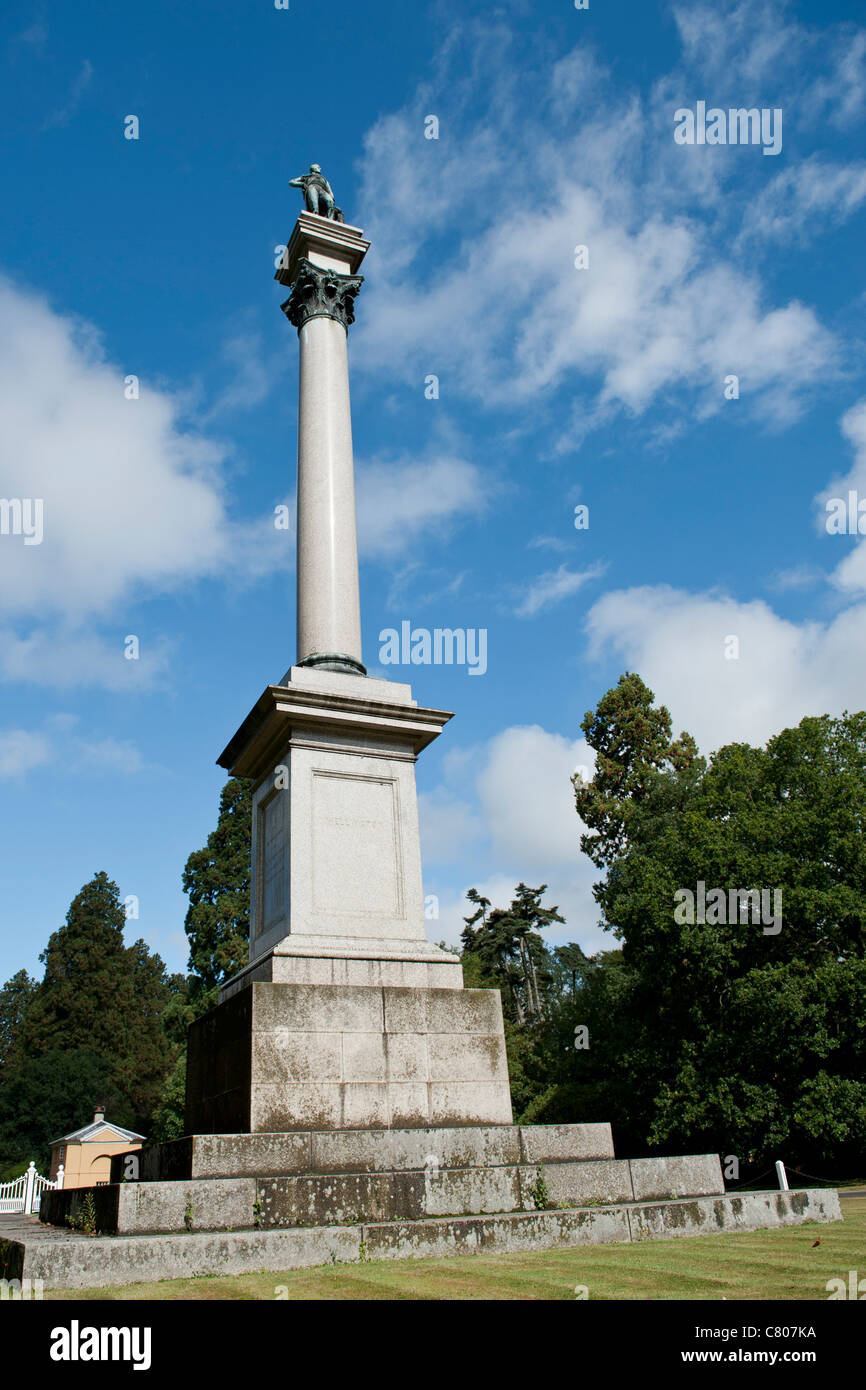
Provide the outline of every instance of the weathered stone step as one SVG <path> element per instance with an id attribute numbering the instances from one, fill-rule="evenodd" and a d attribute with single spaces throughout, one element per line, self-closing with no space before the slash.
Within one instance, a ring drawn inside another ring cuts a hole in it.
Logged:
<path id="1" fill-rule="evenodd" d="M 0 1257 L 8 1279 L 42 1279 L 47 1288 L 86 1288 L 215 1274 L 229 1275 L 379 1259 L 440 1257 L 481 1252 L 502 1253 L 737 1231 L 842 1219 L 837 1192 L 808 1190 L 691 1198 L 685 1200 L 502 1215 L 432 1218 L 417 1222 L 396 1222 L 270 1230 L 85 1238 L 38 1226 L 22 1241 L 0 1240 Z"/>
<path id="2" fill-rule="evenodd" d="M 583 1160 L 533 1165 L 518 1164 L 398 1171 L 267 1176 L 258 1178 L 200 1179 L 143 1183 L 123 1183 L 94 1188 L 47 1191 L 42 1199 L 41 1220 L 57 1226 L 80 1225 L 83 1219 L 91 1220 L 99 1233 L 120 1234 L 283 1227 L 420 1219 L 451 1215 L 492 1214 L 535 1210 L 543 1198 L 558 1207 L 621 1203 L 635 1200 L 721 1194 L 725 1191 L 717 1154 L 648 1160 Z"/>
<path id="3" fill-rule="evenodd" d="M 420 1220 L 426 1217 L 535 1211 L 542 1183 L 548 1200 L 557 1207 L 623 1203 L 643 1199 L 724 1194 L 724 1184 L 717 1154 L 683 1158 L 647 1160 L 589 1160 L 533 1165 L 503 1165 L 498 1167 L 413 1171 L 399 1173 L 287 1176 L 258 1180 L 258 1200 L 263 1227 L 325 1224 L 329 1222 Z"/>
<path id="4" fill-rule="evenodd" d="M 155 1183 L 120 1183 L 91 1188 L 71 1188 L 45 1192 L 49 1199 L 40 1205 L 40 1220 L 50 1226 L 83 1231 L 92 1219 L 96 1234 L 125 1235 L 168 1232 L 241 1230 L 253 1228 L 256 1224 L 257 1181 L 251 1178 L 235 1179 L 210 1179 Z"/>
<path id="5" fill-rule="evenodd" d="M 346 1173 L 404 1171 L 435 1166 L 440 1169 L 614 1158 L 614 1149 L 609 1123 L 521 1126 L 517 1125 L 212 1135 L 196 1135 L 161 1144 L 149 1145 L 136 1154 L 113 1157 L 111 1182 L 123 1181 L 126 1157 L 135 1158 L 139 1179 L 144 1182 L 195 1178 L 287 1175 L 295 1173 Z"/>

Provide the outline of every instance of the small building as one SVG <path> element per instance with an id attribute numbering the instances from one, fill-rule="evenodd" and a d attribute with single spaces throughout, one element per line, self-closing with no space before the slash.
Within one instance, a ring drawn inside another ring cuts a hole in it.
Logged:
<path id="1" fill-rule="evenodd" d="M 64 1168 L 64 1189 L 107 1184 L 110 1180 L 111 1156 L 141 1148 L 146 1137 L 107 1121 L 102 1107 L 97 1107 L 91 1123 L 51 1143 L 50 1179 L 55 1180 L 61 1163 Z"/>

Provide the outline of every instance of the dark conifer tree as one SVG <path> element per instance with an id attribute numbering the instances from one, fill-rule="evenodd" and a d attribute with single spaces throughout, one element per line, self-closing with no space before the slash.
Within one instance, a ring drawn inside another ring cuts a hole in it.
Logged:
<path id="1" fill-rule="evenodd" d="M 217 987 L 243 967 L 248 959 L 251 831 L 251 785 L 248 779 L 230 778 L 222 789 L 217 827 L 209 836 L 205 847 L 190 854 L 183 873 L 183 888 L 191 900 L 184 925 L 190 944 L 189 966 L 197 978 L 199 992 L 206 992 L 208 1005 L 213 999 Z"/>

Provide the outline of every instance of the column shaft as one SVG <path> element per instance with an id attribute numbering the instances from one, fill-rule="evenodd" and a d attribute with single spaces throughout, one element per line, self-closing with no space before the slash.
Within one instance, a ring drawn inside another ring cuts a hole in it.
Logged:
<path id="1" fill-rule="evenodd" d="M 323 315 L 308 319 L 299 332 L 300 360 L 297 515 L 297 621 L 298 663 L 330 665 L 309 658 L 347 657 L 363 670 L 362 663 L 357 539 L 346 330 L 336 319 Z"/>

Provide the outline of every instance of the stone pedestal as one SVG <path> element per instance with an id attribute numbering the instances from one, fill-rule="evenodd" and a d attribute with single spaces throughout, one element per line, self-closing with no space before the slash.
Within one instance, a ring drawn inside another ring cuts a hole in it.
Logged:
<path id="1" fill-rule="evenodd" d="M 460 961 L 426 940 L 414 763 L 417 756 L 439 733 L 451 714 L 419 707 L 407 685 L 295 666 L 279 685 L 268 688 L 218 761 L 234 775 L 254 779 L 252 843 L 250 965 L 223 988 L 223 1000 L 253 982 L 463 988 Z"/>
<path id="2" fill-rule="evenodd" d="M 512 1116 L 500 999 L 497 991 L 328 985 L 254 983 L 231 998 L 189 1029 L 187 1080 L 187 1130 L 192 1134 L 300 1132 L 511 1124 Z"/>
<path id="3" fill-rule="evenodd" d="M 464 989 L 460 960 L 426 939 L 414 767 L 416 756 L 437 736 L 450 714 L 417 706 L 408 686 L 314 668 L 293 667 L 280 685 L 268 688 L 218 761 L 235 775 L 253 778 L 250 964 L 223 988 L 219 1007 L 192 1027 L 189 1034 L 186 1127 L 189 1134 L 247 1133 L 510 1124 L 512 1115 L 499 992 Z"/>

